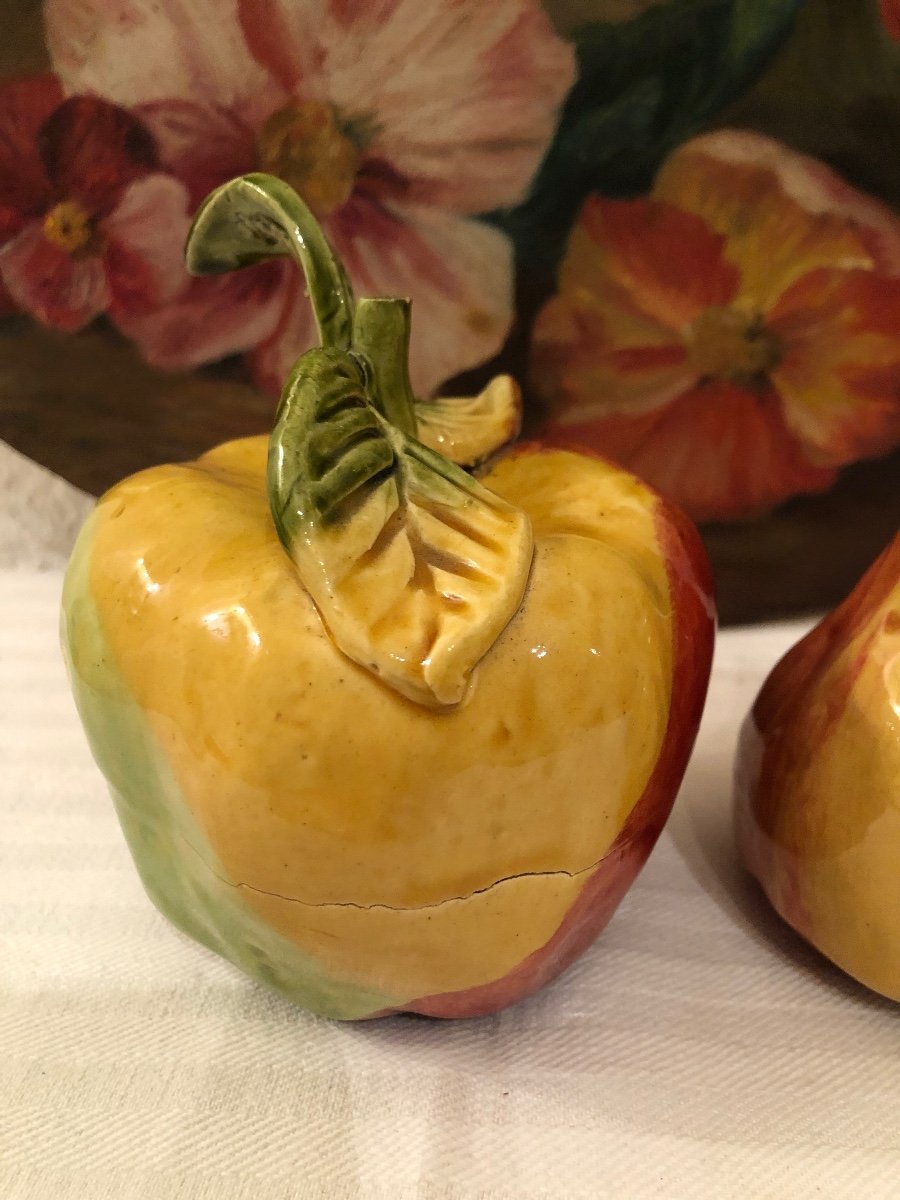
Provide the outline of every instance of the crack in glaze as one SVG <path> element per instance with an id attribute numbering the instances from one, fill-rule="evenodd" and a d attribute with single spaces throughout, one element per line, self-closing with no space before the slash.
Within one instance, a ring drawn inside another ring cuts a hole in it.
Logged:
<path id="1" fill-rule="evenodd" d="M 505 883 L 525 878 L 540 878 L 563 877 L 576 879 L 595 870 L 602 862 L 603 858 L 585 868 L 574 872 L 561 869 L 542 871 L 527 871 L 506 876 L 464 895 L 447 897 L 442 900 L 420 905 L 394 905 L 379 903 L 363 904 L 351 901 L 335 901 L 315 903 L 258 888 L 250 884 L 239 882 L 229 886 L 318 910 L 325 908 L 351 908 L 363 911 L 378 910 L 401 912 L 418 912 L 441 907 L 449 903 L 462 902 L 486 893 Z"/>
<path id="2" fill-rule="evenodd" d="M 503 884 L 525 878 L 542 878 L 563 877 L 575 879 L 593 872 L 611 855 L 610 851 L 586 867 L 572 872 L 561 868 L 542 871 L 525 871 L 505 876 L 463 895 L 446 897 L 442 900 L 420 905 L 393 905 L 381 903 L 364 904 L 352 901 L 336 901 L 312 902 L 260 888 L 245 882 L 233 882 L 218 873 L 191 843 L 185 842 L 200 859 L 202 863 L 221 883 L 236 890 L 245 890 L 260 895 L 318 910 L 328 908 L 353 908 L 361 911 L 382 910 L 401 912 L 418 912 L 437 908 L 449 903 L 462 902 L 486 893 Z M 623 849 L 627 842 L 614 847 L 617 851 Z"/>

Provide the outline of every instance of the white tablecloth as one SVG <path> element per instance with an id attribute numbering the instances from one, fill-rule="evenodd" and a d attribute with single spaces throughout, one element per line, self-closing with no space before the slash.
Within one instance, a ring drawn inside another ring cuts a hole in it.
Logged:
<path id="1" fill-rule="evenodd" d="M 623 1200 L 709 1198 L 713 1200 L 896 1200 L 900 1195 L 900 1009 L 867 994 L 810 951 L 771 915 L 735 863 L 730 830 L 730 771 L 737 726 L 767 668 L 801 631 L 798 625 L 729 632 L 720 636 L 710 700 L 697 749 L 675 813 L 646 869 L 601 939 L 563 979 L 534 998 L 494 1018 L 452 1024 L 403 1017 L 354 1026 L 335 1024 L 303 1014 L 172 929 L 145 899 L 76 718 L 56 645 L 61 516 L 83 511 L 85 500 L 56 483 L 54 541 L 38 523 L 16 516 L 19 566 L 0 571 L 0 1192 L 2 1200 L 275 1200 L 366 1198 L 389 1200 Z M 0 464 L 35 483 L 34 470 L 8 454 Z"/>

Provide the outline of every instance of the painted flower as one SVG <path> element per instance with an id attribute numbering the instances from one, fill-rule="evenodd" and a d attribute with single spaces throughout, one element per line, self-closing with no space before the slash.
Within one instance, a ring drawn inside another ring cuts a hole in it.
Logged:
<path id="1" fill-rule="evenodd" d="M 187 182 L 195 203 L 210 187 L 235 174 L 261 168 L 293 185 L 321 219 L 360 294 L 406 294 L 414 298 L 412 373 L 420 392 L 493 354 L 503 342 L 512 317 L 512 249 L 503 235 L 472 216 L 520 201 L 554 130 L 557 110 L 574 77 L 573 49 L 555 35 L 537 0 L 370 0 L 194 0 L 189 6 L 173 0 L 47 0 L 45 18 L 54 64 L 69 91 L 90 91 L 134 108 L 155 132 L 166 166 Z M 191 294 L 129 330 L 160 365 L 192 365 L 224 351 L 214 309 L 195 312 Z M 314 341 L 311 315 L 295 273 L 284 269 L 280 276 L 277 326 L 251 358 L 259 381 L 277 391 L 292 360 Z"/>
<path id="2" fill-rule="evenodd" d="M 887 452 L 900 442 L 900 225 L 883 207 L 849 188 L 825 167 L 759 135 L 726 131 L 698 138 L 678 149 L 662 167 L 650 196 L 633 202 L 589 198 L 575 227 L 560 271 L 559 292 L 539 314 L 533 334 L 532 382 L 548 408 L 546 437 L 582 442 L 634 469 L 701 520 L 730 519 L 762 512 L 793 494 L 826 489 L 844 463 Z"/>
<path id="3" fill-rule="evenodd" d="M 183 185 L 160 171 L 153 137 L 135 117 L 113 104 L 91 97 L 64 99 L 60 86 L 51 76 L 41 76 L 4 83 L 0 91 L 0 277 L 12 304 L 46 324 L 68 331 L 79 329 L 100 313 L 108 312 L 113 319 L 160 305 L 178 292 L 185 278 L 179 255 L 178 231 L 186 232 L 188 195 Z"/>

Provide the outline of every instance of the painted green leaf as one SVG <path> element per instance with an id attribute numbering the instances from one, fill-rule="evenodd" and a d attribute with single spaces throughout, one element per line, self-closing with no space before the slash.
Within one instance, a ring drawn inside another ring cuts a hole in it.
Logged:
<path id="1" fill-rule="evenodd" d="M 755 80 L 788 30 L 803 0 L 670 0 L 667 4 L 654 6 L 627 23 L 591 23 L 575 35 L 580 76 L 565 105 L 557 135 L 538 174 L 529 202 L 512 219 L 510 226 L 520 241 L 536 242 L 547 258 L 555 260 L 562 240 L 585 196 L 592 192 L 621 197 L 647 190 L 662 159 L 680 143 L 704 129 L 721 110 Z"/>
<path id="2" fill-rule="evenodd" d="M 375 673 L 408 698 L 434 706 L 454 704 L 463 698 L 469 674 L 520 606 L 527 581 L 533 546 L 528 517 L 483 487 L 469 475 L 386 420 L 367 399 L 365 371 L 353 354 L 318 348 L 303 355 L 286 387 L 270 445 L 270 499 L 276 527 L 337 646 L 350 658 Z"/>

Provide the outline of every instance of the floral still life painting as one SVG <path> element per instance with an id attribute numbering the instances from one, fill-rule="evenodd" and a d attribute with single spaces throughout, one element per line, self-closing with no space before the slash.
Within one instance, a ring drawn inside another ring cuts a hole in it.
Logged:
<path id="1" fill-rule="evenodd" d="M 896 526 L 900 385 L 900 161 L 891 151 L 900 123 L 900 9 L 887 0 L 494 0 L 19 0 L 11 0 L 10 37 L 0 50 L 0 305 L 0 436 L 75 482 L 99 492 L 130 471 L 266 428 L 281 379 L 315 334 L 302 284 L 283 262 L 263 262 L 224 276 L 192 279 L 183 266 L 184 242 L 202 196 L 240 174 L 265 170 L 297 190 L 321 223 L 361 295 L 404 295 L 412 301 L 410 376 L 419 399 L 476 396 L 499 371 L 522 385 L 525 436 L 589 449 L 632 469 L 702 523 L 713 561 L 783 580 L 780 593 L 748 610 L 723 598 L 725 620 L 835 601 Z M 785 564 L 808 561 L 802 584 Z"/>
<path id="2" fill-rule="evenodd" d="M 172 180 L 181 184 L 193 206 L 211 188 L 247 170 L 268 170 L 299 190 L 326 228 L 356 284 L 373 294 L 406 294 L 414 301 L 417 324 L 411 369 L 416 387 L 428 392 L 449 376 L 485 360 L 500 348 L 512 319 L 512 254 L 504 234 L 471 216 L 520 201 L 555 129 L 557 111 L 573 80 L 574 53 L 530 0 L 503 0 L 498 4 L 424 4 L 414 0 L 376 4 L 199 0 L 191 5 L 48 0 L 43 11 L 52 63 L 68 96 L 93 95 L 130 109 Z M 249 351 L 256 380 L 276 393 L 286 368 L 313 340 L 308 307 L 292 274 L 280 268 L 249 286 L 246 277 L 227 284 L 184 283 L 177 295 L 120 324 L 150 362 L 173 368 L 196 366 L 231 353 Z M 173 252 L 180 255 L 184 239 L 170 236 Z M 187 204 L 180 216 L 187 234 Z"/>

